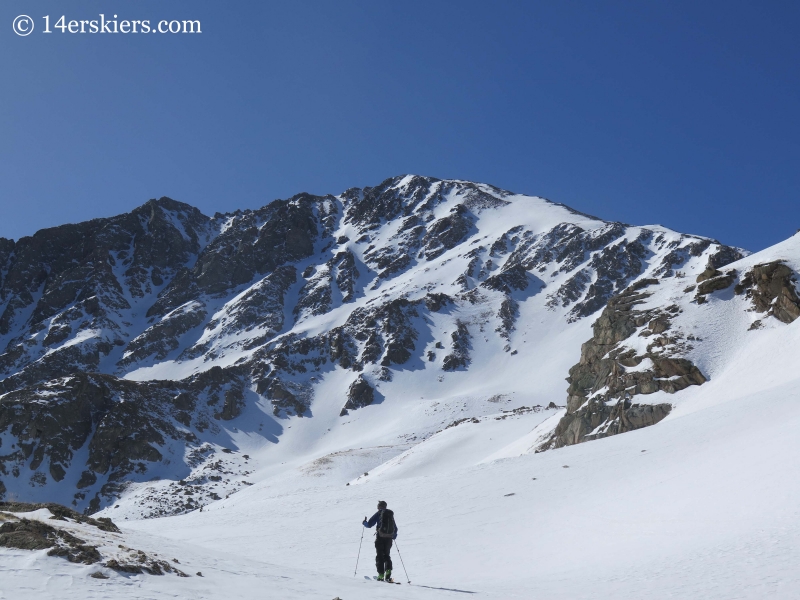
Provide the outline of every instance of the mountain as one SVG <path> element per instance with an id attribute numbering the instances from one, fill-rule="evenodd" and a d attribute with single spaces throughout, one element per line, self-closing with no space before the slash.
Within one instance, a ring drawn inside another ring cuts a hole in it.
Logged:
<path id="1" fill-rule="evenodd" d="M 301 195 L 254 210 L 207 217 L 189 206 L 162 197 L 124 215 L 41 231 L 29 238 L 0 241 L 0 332 L 2 336 L 0 421 L 0 578 L 32 597 L 264 597 L 396 598 L 400 590 L 369 581 L 371 544 L 365 544 L 353 579 L 361 517 L 380 499 L 387 499 L 398 517 L 403 564 L 395 558 L 396 579 L 406 565 L 414 585 L 402 587 L 403 597 L 428 598 L 475 593 L 491 598 L 794 597 L 798 593 L 797 448 L 800 234 L 756 254 L 657 226 L 640 227 L 603 221 L 541 198 L 518 195 L 483 184 L 406 176 L 334 196 Z"/>
<path id="2" fill-rule="evenodd" d="M 368 419 L 386 420 L 375 440 L 397 455 L 462 418 L 478 418 L 502 409 L 523 411 L 536 421 L 553 416 L 561 421 L 537 446 L 541 451 L 655 424 L 670 413 L 674 393 L 709 379 L 703 360 L 705 343 L 681 323 L 709 297 L 738 283 L 763 310 L 778 293 L 787 307 L 774 315 L 786 323 L 797 315 L 791 268 L 775 267 L 763 292 L 760 271 L 748 275 L 724 269 L 747 253 L 706 238 L 682 234 L 658 226 L 640 227 L 605 221 L 548 201 L 469 182 L 405 176 L 333 196 L 299 195 L 256 209 L 207 217 L 190 206 L 166 198 L 152 200 L 128 214 L 44 230 L 26 239 L 0 241 L 0 372 L 1 492 L 18 501 L 57 501 L 91 513 L 108 506 L 127 493 L 146 517 L 189 511 L 243 488 L 258 465 L 244 457 L 286 439 L 288 428 L 308 418 L 323 433 L 357 423 L 368 406 Z M 176 489 L 189 480 L 195 493 L 177 496 Z M 410 422 L 405 416 L 423 410 L 429 418 Z"/>

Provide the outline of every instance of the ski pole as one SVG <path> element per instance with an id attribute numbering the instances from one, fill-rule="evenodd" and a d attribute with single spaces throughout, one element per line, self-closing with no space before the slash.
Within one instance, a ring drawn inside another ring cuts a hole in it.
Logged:
<path id="1" fill-rule="evenodd" d="M 398 553 L 398 557 L 399 556 L 407 579 L 407 583 L 410 584 L 410 579 L 407 573 L 402 556 L 400 552 L 399 546 L 395 539 L 395 544 L 397 548 Z"/>
<path id="2" fill-rule="evenodd" d="M 360 557 L 360 552 L 363 541 L 364 529 L 363 524 L 362 527 L 362 531 L 361 540 L 359 545 L 359 549 L 357 559 L 356 565 L 354 571 L 354 575 L 355 577 L 357 571 L 357 567 Z M 366 521 L 366 516 L 364 520 Z"/>

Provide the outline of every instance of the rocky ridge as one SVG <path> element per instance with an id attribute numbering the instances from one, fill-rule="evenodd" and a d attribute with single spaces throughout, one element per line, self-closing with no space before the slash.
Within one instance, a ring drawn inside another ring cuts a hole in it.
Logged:
<path id="1" fill-rule="evenodd" d="M 709 302 L 736 302 L 738 296 L 746 300 L 741 310 L 757 313 L 758 317 L 752 321 L 749 330 L 763 328 L 765 318 L 774 317 L 779 323 L 788 324 L 800 317 L 800 298 L 796 289 L 797 274 L 781 260 L 752 265 L 742 274 L 735 268 L 720 270 L 731 258 L 742 259 L 723 249 L 726 254 L 721 260 L 718 254 L 711 256 L 705 269 L 695 278 L 696 284 L 681 289 L 680 279 L 640 279 L 620 294 L 612 298 L 593 325 L 593 338 L 582 345 L 580 362 L 570 369 L 566 413 L 549 436 L 536 450 L 541 451 L 630 431 L 658 423 L 671 412 L 671 402 L 636 402 L 635 398 L 661 392 L 673 394 L 693 385 L 702 385 L 708 378 L 689 358 L 704 341 L 691 333 L 691 322 L 703 319 L 700 307 Z M 667 295 L 673 303 L 652 302 L 654 286 L 668 286 Z"/>

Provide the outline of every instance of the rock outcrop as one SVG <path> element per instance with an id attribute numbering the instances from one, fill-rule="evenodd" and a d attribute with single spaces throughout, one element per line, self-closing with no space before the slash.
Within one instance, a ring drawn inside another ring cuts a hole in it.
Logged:
<path id="1" fill-rule="evenodd" d="M 95 510 L 122 490 L 129 476 L 146 472 L 148 467 L 171 458 L 163 454 L 164 447 L 175 453 L 173 444 L 197 446 L 214 419 L 232 418 L 243 402 L 242 379 L 217 367 L 183 382 L 160 381 L 146 382 L 125 381 L 109 375 L 83 374 L 13 391 L 0 398 L 0 431 L 5 431 L 17 441 L 0 456 L 0 471 L 4 478 L 25 478 L 33 486 L 45 485 L 49 480 L 61 483 L 79 450 L 86 452 L 85 469 L 77 481 L 73 481 L 75 505 L 84 504 Z"/>
<path id="2" fill-rule="evenodd" d="M 638 395 L 647 395 L 659 391 L 674 393 L 692 385 L 701 385 L 707 380 L 699 369 L 687 359 L 675 355 L 681 351 L 682 334 L 671 330 L 671 317 L 680 310 L 677 306 L 643 309 L 638 307 L 646 302 L 651 295 L 646 289 L 659 283 L 657 279 L 643 279 L 610 300 L 593 327 L 594 337 L 582 345 L 580 362 L 569 370 L 567 411 L 550 438 L 539 447 L 540 451 L 613 435 L 655 424 L 669 414 L 672 406 L 666 402 L 653 405 L 632 403 L 632 398 Z M 645 353 L 639 354 L 622 343 L 638 331 L 640 336 L 652 338 Z"/>
<path id="3" fill-rule="evenodd" d="M 470 360 L 470 356 L 469 352 L 471 336 L 467 325 L 459 319 L 456 323 L 456 330 L 452 332 L 451 337 L 452 342 L 450 352 L 444 359 L 442 368 L 446 371 L 453 371 L 462 368 L 468 367 Z"/>
<path id="4" fill-rule="evenodd" d="M 161 575 L 171 573 L 181 577 L 189 576 L 165 560 L 150 556 L 144 552 L 119 544 L 120 536 L 106 535 L 122 533 L 109 518 L 93 519 L 68 508 L 54 503 L 38 504 L 15 502 L 0 502 L 0 547 L 34 551 L 47 549 L 48 556 L 62 557 L 70 562 L 90 565 L 104 562 L 103 566 L 123 573 Z M 26 518 L 24 514 L 43 509 L 50 513 L 49 522 L 43 521 L 41 515 L 37 518 Z M 102 543 L 92 546 L 78 536 L 90 533 L 94 539 L 100 538 Z M 102 571 L 95 571 L 89 576 L 98 579 L 109 579 Z M 113 559 L 100 553 L 99 546 L 106 552 L 113 552 Z M 62 522 L 69 522 L 70 530 L 62 526 Z M 178 563 L 177 559 L 173 559 L 173 563 Z"/>
<path id="5" fill-rule="evenodd" d="M 69 562 L 88 564 L 96 563 L 101 560 L 101 556 L 96 547 L 89 545 L 83 540 L 65 531 L 42 522 L 23 518 L 17 521 L 7 522 L 0 525 L 0 547 L 14 548 L 28 550 L 39 550 L 49 548 L 48 555 L 65 557 Z"/>
<path id="6" fill-rule="evenodd" d="M 754 309 L 758 312 L 772 316 L 784 323 L 791 323 L 800 316 L 800 299 L 795 285 L 796 277 L 793 271 L 779 260 L 769 263 L 756 265 L 746 273 L 735 289 L 737 295 L 745 294 L 752 302 Z"/>
<path id="7" fill-rule="evenodd" d="M 360 375 L 350 386 L 348 392 L 348 399 L 341 411 L 340 416 L 349 415 L 349 411 L 364 407 L 372 404 L 375 398 L 375 392 L 369 382 Z"/>

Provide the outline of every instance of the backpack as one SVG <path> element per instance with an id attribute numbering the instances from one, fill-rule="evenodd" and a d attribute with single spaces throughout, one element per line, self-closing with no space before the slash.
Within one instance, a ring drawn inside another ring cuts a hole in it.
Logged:
<path id="1" fill-rule="evenodd" d="M 388 509 L 381 510 L 381 513 L 377 529 L 377 536 L 381 538 L 393 538 L 396 532 L 396 528 L 395 524 L 393 511 Z"/>

